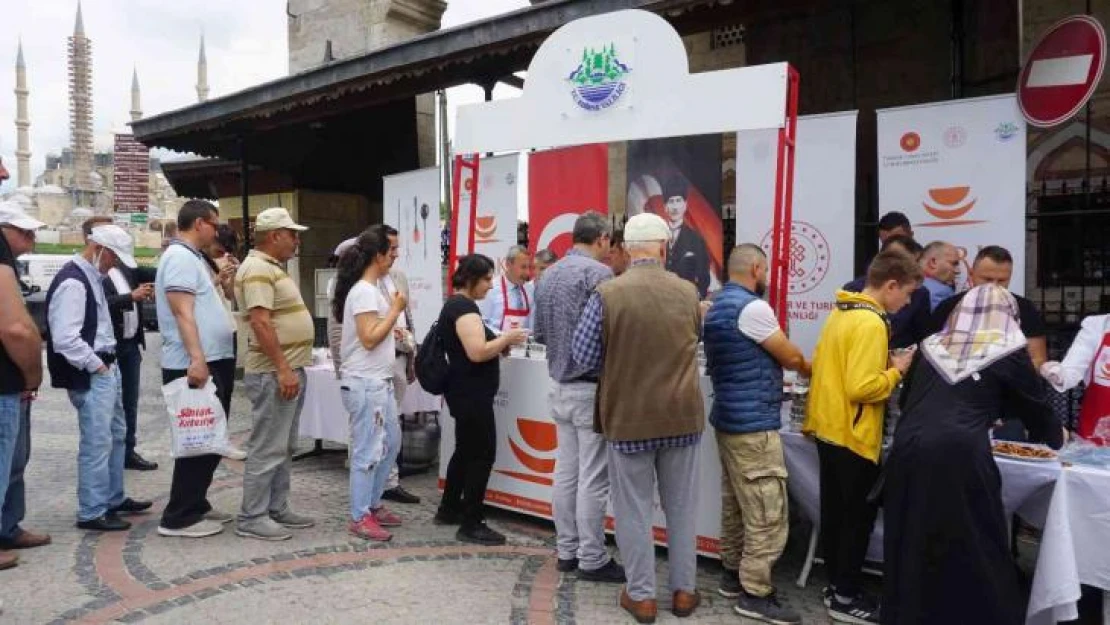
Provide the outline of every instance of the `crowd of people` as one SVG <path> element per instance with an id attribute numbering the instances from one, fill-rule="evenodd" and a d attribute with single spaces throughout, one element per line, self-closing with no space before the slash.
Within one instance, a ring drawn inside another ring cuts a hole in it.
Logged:
<path id="1" fill-rule="evenodd" d="M 1048 362 L 1043 321 L 1031 302 L 1007 291 L 1014 259 L 1004 247 L 984 246 L 970 265 L 966 292 L 956 288 L 964 264 L 956 247 L 941 241 L 919 246 L 905 217 L 894 212 L 880 222 L 881 250 L 863 275 L 839 291 L 811 359 L 790 341 L 767 301 L 768 260 L 761 247 L 746 242 L 730 250 L 724 287 L 705 299 L 695 284 L 666 269 L 673 230 L 656 214 L 636 214 L 617 232 L 603 215 L 586 211 L 574 223 L 571 248 L 562 258 L 513 246 L 499 262 L 476 253 L 459 259 L 436 326 L 449 362 L 444 398 L 455 423 L 455 446 L 434 523 L 456 526 L 459 541 L 498 546 L 507 539 L 484 520 L 484 497 L 498 446 L 493 402 L 500 382 L 499 358 L 530 339 L 546 347 L 550 405 L 558 440 L 552 500 L 559 571 L 589 582 L 621 584 L 618 604 L 641 624 L 657 617 L 653 516 L 657 496 L 667 522 L 669 609 L 680 618 L 694 613 L 701 601 L 695 582 L 700 441 L 707 425 L 714 428 L 721 469 L 721 595 L 733 599 L 738 614 L 771 623 L 801 623 L 800 615 L 776 595 L 771 573 L 788 540 L 789 520 L 781 415 L 784 369 L 810 379 L 804 433 L 816 440 L 821 483 L 819 531 L 830 584 L 821 593 L 831 619 L 848 623 L 1020 622 L 1020 601 L 990 436 L 1062 445 L 1068 435 L 1045 401 L 1047 389 L 1089 384 L 1078 434 L 1096 442 L 1110 436 L 1106 413 L 1110 333 L 1105 316 L 1089 319 L 1063 362 Z M 50 543 L 51 537 L 21 527 L 31 403 L 43 381 L 42 348 L 53 387 L 65 389 L 77 416 L 79 439 L 76 526 L 91 531 L 127 530 L 127 516 L 147 512 L 153 504 L 126 496 L 124 470 L 158 468 L 135 451 L 138 372 L 144 345 L 141 301 L 154 298 L 160 328 L 162 383 L 184 378 L 195 388 L 211 382 L 227 415 L 235 382 L 237 327 L 246 329 L 243 389 L 250 401 L 252 425 L 245 452 L 229 446 L 224 455 L 244 462 L 242 503 L 237 515 L 213 508 L 207 497 L 220 454 L 175 459 L 170 496 L 156 531 L 166 537 L 201 538 L 218 534 L 231 522 L 239 536 L 276 542 L 316 523 L 290 506 L 291 465 L 315 334 L 314 321 L 284 263 L 295 257 L 303 230 L 283 207 L 264 210 L 255 219 L 256 246 L 239 263 L 234 232 L 219 223 L 219 209 L 205 201 L 189 201 L 179 211 L 177 236 L 164 251 L 155 270 L 138 268 L 128 233 L 98 217 L 85 224 L 86 246 L 56 274 L 46 295 L 48 337 L 41 337 L 22 302 L 14 258 L 32 251 L 39 223 L 10 202 L 0 208 L 0 569 L 19 563 L 12 551 Z M 350 416 L 349 533 L 362 539 L 386 542 L 403 522 L 383 501 L 419 502 L 397 482 L 402 397 L 415 378 L 416 335 L 405 274 L 397 269 L 397 230 L 378 224 L 335 249 L 328 336 L 344 405 Z M 885 509 L 885 574 L 882 599 L 867 594 L 861 575 L 878 507 Z M 883 449 L 883 429 L 892 395 L 898 397 L 902 414 L 889 449 Z M 714 390 L 707 417 L 699 382 L 698 343 Z M 620 562 L 608 551 L 603 526 L 607 505 L 613 509 Z"/>

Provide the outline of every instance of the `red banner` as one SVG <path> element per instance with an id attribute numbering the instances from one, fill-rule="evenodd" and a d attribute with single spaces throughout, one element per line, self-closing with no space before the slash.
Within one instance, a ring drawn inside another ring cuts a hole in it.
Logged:
<path id="1" fill-rule="evenodd" d="M 590 209 L 607 215 L 608 193 L 608 153 L 606 144 L 592 144 L 533 153 L 529 157 L 529 245 L 532 252 L 542 249 L 550 249 L 561 258 L 572 245 L 571 234 L 576 217 Z"/>

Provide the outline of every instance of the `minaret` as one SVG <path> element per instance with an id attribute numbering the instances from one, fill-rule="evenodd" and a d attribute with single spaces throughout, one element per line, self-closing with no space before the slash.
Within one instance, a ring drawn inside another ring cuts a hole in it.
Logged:
<path id="1" fill-rule="evenodd" d="M 69 53 L 68 64 L 70 97 L 71 139 L 74 156 L 74 185 L 77 190 L 91 190 L 91 175 L 93 164 L 93 136 L 91 42 L 85 35 L 80 1 L 78 3 L 74 34 L 69 38 L 68 49 Z"/>
<path id="2" fill-rule="evenodd" d="M 15 91 L 17 105 L 15 124 L 17 131 L 17 148 L 15 153 L 17 161 L 17 187 L 31 186 L 31 169 L 30 165 L 31 153 L 29 145 L 29 131 L 30 123 L 28 109 L 28 100 L 29 92 L 26 81 L 26 70 L 21 40 L 18 45 L 16 65 L 16 82 Z"/>
<path id="3" fill-rule="evenodd" d="M 198 102 L 202 103 L 206 101 L 209 93 L 207 64 L 205 48 L 205 41 L 202 33 L 200 41 L 200 48 L 197 69 L 197 82 L 196 89 L 198 98 Z"/>
<path id="4" fill-rule="evenodd" d="M 137 73 L 137 69 L 133 69 L 133 76 L 131 90 L 131 108 L 130 113 L 132 121 L 136 121 L 142 118 L 141 101 L 141 96 Z"/>

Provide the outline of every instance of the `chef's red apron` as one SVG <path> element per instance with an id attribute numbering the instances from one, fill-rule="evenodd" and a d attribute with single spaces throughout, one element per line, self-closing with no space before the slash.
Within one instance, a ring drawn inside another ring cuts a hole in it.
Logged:
<path id="1" fill-rule="evenodd" d="M 512 329 L 526 329 L 527 325 L 527 320 L 530 313 L 530 304 L 528 298 L 526 289 L 522 286 L 519 287 L 524 305 L 524 309 L 516 309 L 511 307 L 508 291 L 508 284 L 503 275 L 500 280 L 503 297 L 503 319 L 499 330 L 503 332 Z"/>
<path id="2" fill-rule="evenodd" d="M 1110 438 L 1104 437 L 1100 435 L 1096 436 L 1096 429 L 1101 419 L 1107 418 L 1110 426 L 1110 330 L 1104 334 L 1091 367 L 1091 379 L 1085 391 L 1080 410 L 1078 432 L 1081 437 L 1099 445 L 1105 445 L 1110 444 Z"/>

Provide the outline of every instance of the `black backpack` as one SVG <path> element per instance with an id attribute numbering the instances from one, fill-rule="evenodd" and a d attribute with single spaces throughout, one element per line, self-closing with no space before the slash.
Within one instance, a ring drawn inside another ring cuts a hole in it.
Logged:
<path id="1" fill-rule="evenodd" d="M 416 354 L 415 361 L 415 374 L 421 386 L 425 391 L 434 395 L 442 395 L 447 389 L 449 361 L 441 334 L 439 330 L 439 321 L 436 321 L 430 328 Z"/>

